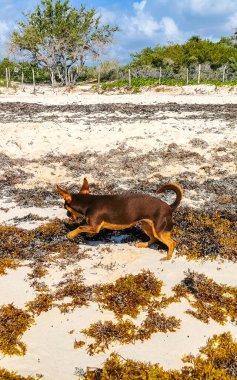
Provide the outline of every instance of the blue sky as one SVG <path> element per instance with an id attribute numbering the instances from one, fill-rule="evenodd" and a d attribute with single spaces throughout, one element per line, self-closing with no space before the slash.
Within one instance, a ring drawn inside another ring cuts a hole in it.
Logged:
<path id="1" fill-rule="evenodd" d="M 120 32 L 116 34 L 113 45 L 107 53 L 105 59 L 116 59 L 123 63 L 129 62 L 130 54 L 139 51 L 145 47 L 152 47 L 158 44 L 164 44 L 170 42 L 184 42 L 193 35 L 199 35 L 204 38 L 208 38 L 214 41 L 218 40 L 222 36 L 230 36 L 237 27 L 237 0 L 143 0 L 139 1 L 111 0 L 98 0 L 86 1 L 70 0 L 73 5 L 78 6 L 82 3 L 88 7 L 94 6 L 102 16 L 104 22 L 119 26 Z M 0 57 L 7 55 L 7 43 L 8 37 L 14 28 L 16 23 L 21 17 L 22 12 L 31 11 L 40 0 L 0 0 Z"/>

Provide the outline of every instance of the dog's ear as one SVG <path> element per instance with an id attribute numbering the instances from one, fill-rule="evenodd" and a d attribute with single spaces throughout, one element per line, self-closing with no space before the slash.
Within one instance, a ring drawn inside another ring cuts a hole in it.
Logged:
<path id="1" fill-rule="evenodd" d="M 83 184 L 80 190 L 80 194 L 89 194 L 89 185 L 86 177 L 85 179 L 84 177 Z"/>
<path id="2" fill-rule="evenodd" d="M 71 194 L 67 192 L 62 189 L 57 185 L 56 191 L 62 196 L 67 203 L 70 203 L 72 199 L 72 198 Z"/>

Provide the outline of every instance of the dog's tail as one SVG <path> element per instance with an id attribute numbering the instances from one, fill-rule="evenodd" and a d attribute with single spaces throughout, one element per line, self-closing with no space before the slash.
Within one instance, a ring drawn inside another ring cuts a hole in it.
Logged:
<path id="1" fill-rule="evenodd" d="M 173 211 L 177 208 L 181 201 L 183 194 L 183 190 L 181 186 L 175 183 L 168 183 L 163 185 L 158 189 L 157 193 L 162 193 L 166 191 L 167 190 L 171 190 L 175 192 L 176 193 L 176 197 L 175 201 L 169 206 L 171 207 Z"/>

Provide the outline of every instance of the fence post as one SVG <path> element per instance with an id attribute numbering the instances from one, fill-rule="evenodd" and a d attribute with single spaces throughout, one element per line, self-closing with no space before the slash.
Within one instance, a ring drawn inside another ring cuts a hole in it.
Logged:
<path id="1" fill-rule="evenodd" d="M 128 80 L 129 86 L 131 89 L 131 71 L 129 68 L 128 73 Z"/>
<path id="2" fill-rule="evenodd" d="M 22 70 L 21 82 L 22 86 L 22 90 L 24 91 L 24 73 Z"/>
<path id="3" fill-rule="evenodd" d="M 226 65 L 224 65 L 223 68 L 223 74 L 222 81 L 225 82 L 225 75 L 226 69 Z"/>
<path id="4" fill-rule="evenodd" d="M 199 64 L 198 69 L 198 84 L 200 84 L 201 74 L 201 64 Z"/>
<path id="5" fill-rule="evenodd" d="M 189 83 L 189 70 L 187 67 L 186 80 L 187 86 Z"/>
<path id="6" fill-rule="evenodd" d="M 6 83 L 8 89 L 9 87 L 9 79 L 8 72 L 8 68 L 6 68 Z"/>
<path id="7" fill-rule="evenodd" d="M 33 68 L 32 70 L 33 84 L 33 91 L 34 95 L 36 91 L 35 78 L 35 73 Z"/>
<path id="8" fill-rule="evenodd" d="M 101 94 L 101 67 L 99 64 L 98 71 L 98 94 Z"/>
<path id="9" fill-rule="evenodd" d="M 11 77 L 10 68 L 8 68 L 8 74 L 9 86 L 11 86 Z"/>
<path id="10" fill-rule="evenodd" d="M 54 88 L 54 74 L 52 70 L 50 74 L 51 80 L 52 88 Z"/>
<path id="11" fill-rule="evenodd" d="M 162 70 L 160 66 L 159 73 L 159 86 L 161 84 Z"/>

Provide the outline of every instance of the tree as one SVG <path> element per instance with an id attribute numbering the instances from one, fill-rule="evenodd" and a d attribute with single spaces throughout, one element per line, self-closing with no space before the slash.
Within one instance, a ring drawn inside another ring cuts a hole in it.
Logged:
<path id="1" fill-rule="evenodd" d="M 11 51 L 22 54 L 40 67 L 44 67 L 50 72 L 52 84 L 55 77 L 60 79 L 62 84 L 67 84 L 76 79 L 78 74 L 78 66 L 83 67 L 88 56 L 96 58 L 100 54 L 101 46 L 106 46 L 112 42 L 113 35 L 118 29 L 107 24 L 102 26 L 101 21 L 101 16 L 98 16 L 94 7 L 88 10 L 83 6 L 77 9 L 69 5 L 69 0 L 42 0 L 34 12 L 25 15 L 25 21 L 18 23 L 18 31 L 13 32 L 11 40 Z"/>

